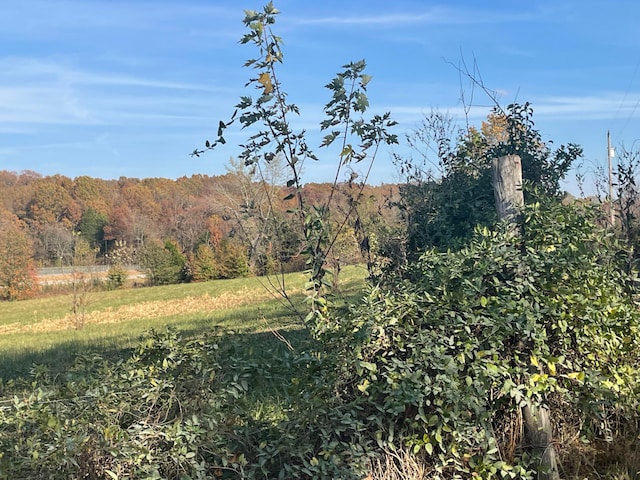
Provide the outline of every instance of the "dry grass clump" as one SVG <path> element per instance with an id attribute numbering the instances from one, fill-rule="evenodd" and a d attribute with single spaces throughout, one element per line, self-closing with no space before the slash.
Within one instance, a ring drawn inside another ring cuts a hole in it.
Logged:
<path id="1" fill-rule="evenodd" d="M 431 478 L 432 469 L 421 455 L 413 453 L 407 450 L 396 452 L 387 450 L 380 456 L 371 461 L 370 470 L 370 475 L 364 480 L 421 480 Z"/>
<path id="2" fill-rule="evenodd" d="M 567 473 L 566 478 L 572 478 L 577 480 L 588 479 L 617 480 L 640 480 L 640 442 L 636 434 L 619 434 L 615 435 L 611 441 L 600 440 L 589 444 L 584 444 L 578 440 L 567 446 L 569 455 L 565 456 L 563 465 Z"/>

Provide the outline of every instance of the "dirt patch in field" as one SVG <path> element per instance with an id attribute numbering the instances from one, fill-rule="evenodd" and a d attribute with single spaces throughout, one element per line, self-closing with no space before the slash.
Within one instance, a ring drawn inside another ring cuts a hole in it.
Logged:
<path id="1" fill-rule="evenodd" d="M 267 299 L 272 297 L 266 290 L 244 290 L 232 293 L 224 293 L 214 297 L 207 294 L 201 296 L 161 301 L 153 301 L 145 302 L 97 311 L 87 312 L 84 316 L 84 325 L 116 323 L 134 320 L 140 320 L 198 313 L 206 313 L 219 310 L 229 309 Z M 0 335 L 24 332 L 40 332 L 66 330 L 75 328 L 77 317 L 71 313 L 63 317 L 27 325 L 15 323 L 0 326 Z"/>

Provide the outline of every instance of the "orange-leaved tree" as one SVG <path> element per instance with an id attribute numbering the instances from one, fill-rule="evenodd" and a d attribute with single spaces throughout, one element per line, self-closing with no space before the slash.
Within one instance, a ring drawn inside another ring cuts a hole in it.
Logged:
<path id="1" fill-rule="evenodd" d="M 26 230 L 25 224 L 9 211 L 0 210 L 0 300 L 18 300 L 28 298 L 34 295 L 36 290 L 35 270 L 33 263 L 33 244 Z"/>

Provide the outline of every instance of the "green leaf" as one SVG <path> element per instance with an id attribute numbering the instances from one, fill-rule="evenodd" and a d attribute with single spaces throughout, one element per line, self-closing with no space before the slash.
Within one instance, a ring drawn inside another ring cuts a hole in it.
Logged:
<path id="1" fill-rule="evenodd" d="M 364 361 L 360 361 L 359 364 L 361 366 L 370 371 L 375 372 L 377 371 L 377 365 L 374 363 Z"/>
<path id="2" fill-rule="evenodd" d="M 333 131 L 332 133 L 327 135 L 323 137 L 323 141 L 321 145 L 321 147 L 323 147 L 331 145 L 339 135 L 341 133 L 337 131 Z"/>
<path id="3" fill-rule="evenodd" d="M 247 96 L 244 96 L 240 97 L 241 101 L 236 106 L 237 109 L 241 109 L 242 110 L 246 109 L 252 105 L 253 101 L 251 97 Z"/>
<path id="4" fill-rule="evenodd" d="M 340 157 L 348 157 L 353 153 L 353 149 L 351 145 L 346 145 L 343 149 L 340 154 Z"/>
<path id="5" fill-rule="evenodd" d="M 369 106 L 369 102 L 367 97 L 365 93 L 359 92 L 355 93 L 355 103 L 354 107 L 356 111 L 361 112 L 365 112 L 366 110 Z"/>

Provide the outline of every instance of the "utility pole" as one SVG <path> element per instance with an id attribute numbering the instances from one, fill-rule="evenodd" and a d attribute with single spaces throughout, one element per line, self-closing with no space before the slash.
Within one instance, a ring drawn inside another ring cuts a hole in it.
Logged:
<path id="1" fill-rule="evenodd" d="M 607 133 L 607 149 L 608 169 L 609 191 L 609 196 L 610 222 L 612 227 L 615 226 L 615 220 L 613 202 L 613 169 L 612 165 L 613 151 L 611 145 L 610 130 Z"/>

